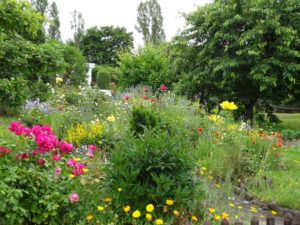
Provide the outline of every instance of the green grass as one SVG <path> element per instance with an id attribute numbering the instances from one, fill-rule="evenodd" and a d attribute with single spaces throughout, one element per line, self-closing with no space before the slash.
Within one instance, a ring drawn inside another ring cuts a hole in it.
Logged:
<path id="1" fill-rule="evenodd" d="M 278 124 L 273 126 L 275 129 L 279 130 L 288 129 L 292 130 L 296 130 L 300 131 L 300 113 L 289 114 L 287 113 L 278 113 L 275 115 L 279 117 L 279 118 L 282 122 Z"/>
<path id="2" fill-rule="evenodd" d="M 286 169 L 275 169 L 268 171 L 266 171 L 264 175 L 271 180 L 268 185 L 264 186 L 260 189 L 254 187 L 251 191 L 255 196 L 262 200 L 266 202 L 273 202 L 278 204 L 279 206 L 289 208 L 300 210 L 300 192 L 297 190 L 300 190 L 300 147 L 294 147 L 292 148 L 287 148 L 283 150 L 283 154 L 282 165 L 286 166 Z"/>
<path id="3" fill-rule="evenodd" d="M 9 129 L 8 131 L 9 124 L 13 121 L 17 119 L 13 117 L 2 117 L 1 115 L 0 120 L 0 148 L 2 144 L 3 145 L 7 146 L 7 144 L 13 144 L 14 142 L 14 136 L 10 134 Z"/>

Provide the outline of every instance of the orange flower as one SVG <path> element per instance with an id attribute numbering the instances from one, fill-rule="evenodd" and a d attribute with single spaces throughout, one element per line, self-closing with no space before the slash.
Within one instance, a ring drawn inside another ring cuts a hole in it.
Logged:
<path id="1" fill-rule="evenodd" d="M 201 134 L 203 132 L 203 128 L 197 128 L 198 133 Z"/>

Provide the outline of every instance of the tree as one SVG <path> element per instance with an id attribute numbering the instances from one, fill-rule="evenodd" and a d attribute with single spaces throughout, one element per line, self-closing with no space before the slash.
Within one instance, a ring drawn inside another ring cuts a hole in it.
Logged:
<path id="1" fill-rule="evenodd" d="M 38 12 L 44 17 L 46 16 L 48 9 L 48 0 L 31 0 L 31 3 L 37 12 Z"/>
<path id="2" fill-rule="evenodd" d="M 51 5 L 50 14 L 50 18 L 51 22 L 48 29 L 48 33 L 49 37 L 56 40 L 60 40 L 61 38 L 60 27 L 59 12 L 57 6 L 55 2 L 54 1 Z"/>
<path id="3" fill-rule="evenodd" d="M 145 2 L 141 2 L 139 3 L 137 11 L 138 11 L 137 18 L 138 26 L 136 26 L 137 31 L 141 33 L 143 36 L 144 42 L 147 43 L 151 42 L 152 44 L 156 45 L 165 40 L 165 33 L 163 29 L 163 17 L 161 13 L 161 9 L 159 3 L 155 0 L 148 0 Z"/>
<path id="4" fill-rule="evenodd" d="M 274 119 L 271 104 L 279 102 L 290 94 L 295 87 L 296 80 L 300 77 L 300 13 L 300 2 L 295 0 L 217 0 L 212 3 L 200 8 L 186 17 L 189 27 L 182 33 L 182 37 L 178 37 L 176 50 L 182 57 L 180 64 L 182 77 L 180 84 L 182 92 L 193 92 L 192 95 L 216 96 L 220 101 L 227 100 L 236 101 L 240 106 L 240 111 L 246 118 L 253 121 L 254 107 L 264 106 L 269 114 L 269 118 Z"/>
<path id="5" fill-rule="evenodd" d="M 88 70 L 87 66 L 87 62 L 81 51 L 77 48 L 73 46 L 67 45 L 65 45 L 63 49 L 64 61 L 65 61 L 67 65 L 66 67 L 66 71 L 63 76 L 65 80 L 69 79 L 73 85 L 79 85 L 86 82 L 86 75 Z"/>
<path id="6" fill-rule="evenodd" d="M 148 44 L 143 48 L 139 48 L 137 52 L 125 52 L 120 55 L 120 60 L 119 65 L 121 73 L 120 74 L 119 80 L 122 86 L 125 87 L 135 86 L 140 84 L 145 85 L 151 86 L 154 90 L 159 88 L 162 83 L 168 86 L 171 86 L 173 79 L 170 73 L 170 64 L 168 56 L 163 46 L 159 46 L 159 47 Z"/>
<path id="7" fill-rule="evenodd" d="M 82 37 L 79 46 L 85 56 L 89 62 L 92 62 L 98 64 L 102 64 L 117 65 L 117 57 L 120 51 L 125 51 L 131 49 L 133 46 L 133 37 L 131 32 L 127 32 L 127 30 L 122 27 L 105 26 L 99 28 L 95 27 L 89 28 L 86 32 Z"/>
<path id="8" fill-rule="evenodd" d="M 77 12 L 75 9 L 72 13 L 71 29 L 74 30 L 74 42 L 75 46 L 79 47 L 79 43 L 84 33 L 84 31 L 85 23 L 81 12 Z"/>

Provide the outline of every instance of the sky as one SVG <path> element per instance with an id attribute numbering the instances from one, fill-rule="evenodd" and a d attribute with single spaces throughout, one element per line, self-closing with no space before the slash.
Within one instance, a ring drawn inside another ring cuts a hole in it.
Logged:
<path id="1" fill-rule="evenodd" d="M 75 10 L 82 13 L 85 23 L 85 29 L 95 26 L 109 26 L 109 25 L 125 27 L 128 31 L 133 33 L 135 47 L 143 44 L 142 35 L 136 31 L 135 26 L 137 23 L 137 6 L 141 0 L 52 0 L 55 1 L 58 7 L 61 26 L 60 28 L 62 36 L 62 40 L 65 41 L 73 37 L 73 32 L 71 29 L 70 22 L 72 19 L 71 13 Z M 204 5 L 212 0 L 158 0 L 161 7 L 162 13 L 164 20 L 164 28 L 167 40 L 170 40 L 178 31 L 184 27 L 185 21 L 181 14 L 191 12 L 198 8 L 196 6 Z"/>

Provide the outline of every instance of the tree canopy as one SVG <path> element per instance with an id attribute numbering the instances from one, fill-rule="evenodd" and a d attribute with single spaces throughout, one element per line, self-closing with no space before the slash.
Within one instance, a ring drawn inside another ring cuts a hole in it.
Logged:
<path id="1" fill-rule="evenodd" d="M 150 42 L 151 43 L 155 45 L 159 44 L 160 42 L 165 40 L 165 33 L 163 27 L 163 17 L 161 12 L 161 8 L 159 4 L 156 0 L 148 0 L 145 2 L 141 2 L 139 3 L 137 11 L 138 11 L 137 18 L 138 26 L 136 26 L 137 31 L 141 33 L 143 36 L 144 41 L 146 44 Z"/>
<path id="2" fill-rule="evenodd" d="M 122 27 L 104 26 L 99 28 L 95 27 L 89 28 L 86 32 L 82 37 L 79 46 L 85 56 L 89 62 L 92 62 L 98 64 L 105 64 L 116 65 L 117 61 L 117 57 L 120 51 L 130 50 L 133 46 L 133 37 L 131 32 L 127 32 L 127 30 Z"/>
<path id="3" fill-rule="evenodd" d="M 300 75 L 300 2 L 296 0 L 215 0 L 213 3 L 200 7 L 194 12 L 187 16 L 188 29 L 184 30 L 181 37 L 177 37 L 175 51 L 181 58 L 178 62 L 178 66 L 181 76 L 181 81 L 177 87 L 183 93 L 188 93 L 192 96 L 199 95 L 203 101 L 215 96 L 220 100 L 232 100 L 237 102 L 241 105 L 240 110 L 243 115 L 252 120 L 254 106 L 264 106 L 269 112 L 269 116 L 273 116 L 271 104 L 279 102 L 292 92 Z"/>

